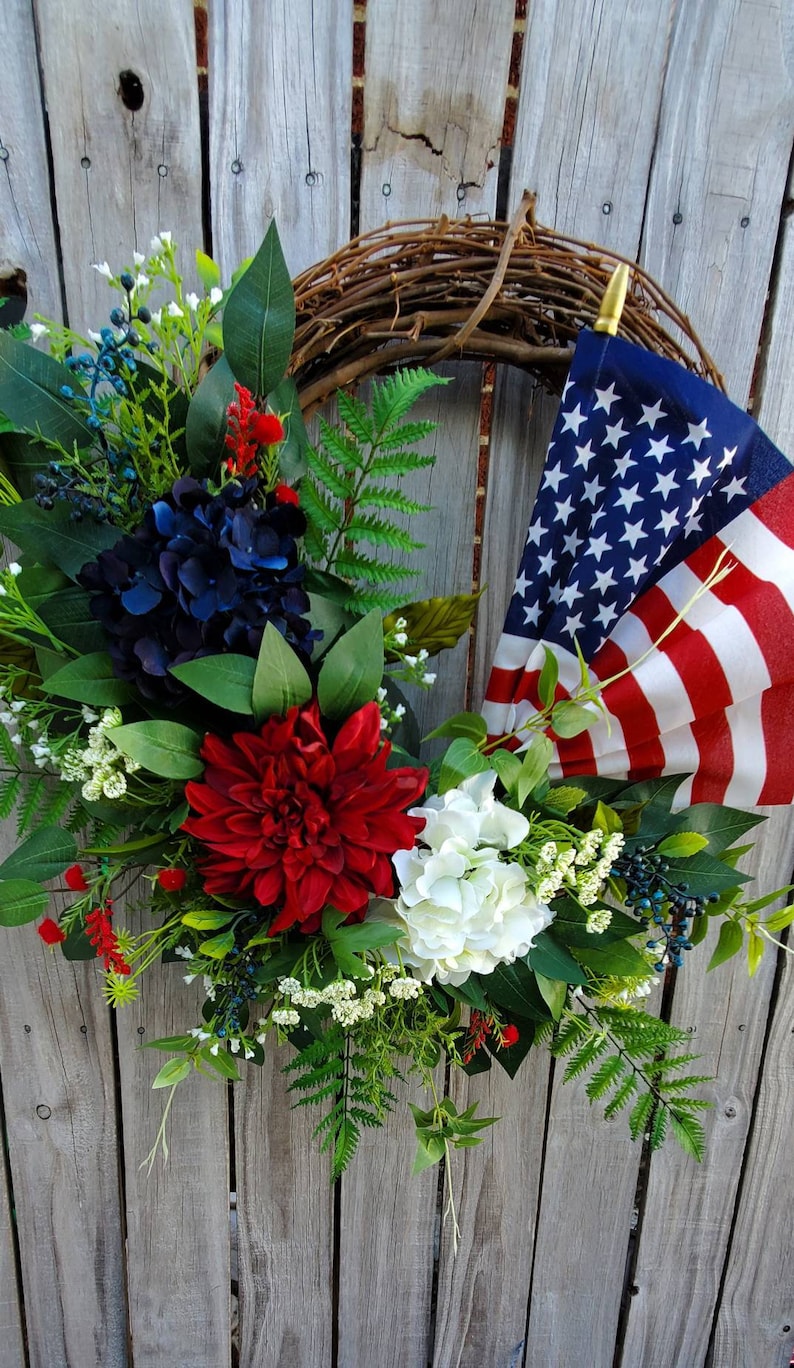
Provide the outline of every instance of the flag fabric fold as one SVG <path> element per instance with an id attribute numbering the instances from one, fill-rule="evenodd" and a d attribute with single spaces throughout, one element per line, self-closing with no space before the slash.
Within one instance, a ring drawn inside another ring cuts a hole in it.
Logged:
<path id="1" fill-rule="evenodd" d="M 559 698 L 575 693 L 580 677 L 577 642 L 593 678 L 604 685 L 601 697 L 607 716 L 577 738 L 556 741 L 556 776 L 578 773 L 637 779 L 672 773 L 692 775 L 678 792 L 678 803 L 789 804 L 794 798 L 794 478 L 792 466 L 749 416 L 698 375 L 624 340 L 585 330 L 573 357 L 483 709 L 491 736 L 513 735 L 539 708 L 537 685 L 547 645 L 560 662 Z M 703 589 L 719 564 L 730 567 L 724 578 Z"/>

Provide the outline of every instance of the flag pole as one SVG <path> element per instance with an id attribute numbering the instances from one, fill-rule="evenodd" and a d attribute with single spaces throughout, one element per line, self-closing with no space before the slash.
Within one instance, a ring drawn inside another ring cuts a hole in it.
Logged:
<path id="1" fill-rule="evenodd" d="M 629 277 L 629 266 L 625 263 L 620 263 L 613 272 L 602 298 L 598 317 L 594 326 L 594 331 L 603 332 L 615 337 L 617 332 L 626 297 Z"/>

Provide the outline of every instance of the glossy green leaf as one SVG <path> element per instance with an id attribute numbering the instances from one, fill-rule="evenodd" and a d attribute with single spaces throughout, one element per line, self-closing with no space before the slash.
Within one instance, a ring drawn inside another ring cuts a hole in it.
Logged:
<path id="1" fill-rule="evenodd" d="M 383 623 L 386 632 L 393 629 L 398 619 L 402 618 L 407 622 L 406 632 L 412 649 L 425 649 L 431 657 L 446 649 L 451 649 L 468 630 L 473 620 L 483 589 L 474 594 L 462 594 L 433 598 L 404 605 L 390 613 Z"/>
<path id="2" fill-rule="evenodd" d="M 12 337 L 5 331 L 0 331 L 0 412 L 22 431 L 37 434 L 71 451 L 75 443 L 82 448 L 90 447 L 95 438 L 76 411 L 74 404 L 60 393 L 61 388 L 66 385 L 76 393 L 82 393 L 81 383 L 69 369 L 50 355 Z"/>
<path id="3" fill-rule="evenodd" d="M 233 931 L 227 931 L 200 943 L 199 952 L 203 955 L 213 959 L 223 960 L 235 947 L 235 936 Z"/>
<path id="4" fill-rule="evenodd" d="M 325 656 L 320 670 L 317 691 L 320 708 L 323 715 L 333 720 L 342 720 L 374 698 L 382 680 L 384 663 L 382 614 L 374 608 L 340 638 Z"/>
<path id="5" fill-rule="evenodd" d="M 220 268 L 210 256 L 198 248 L 195 253 L 196 268 L 199 279 L 207 295 L 214 288 L 219 288 L 221 284 L 221 273 Z"/>
<path id="6" fill-rule="evenodd" d="M 641 978 L 650 976 L 651 970 L 647 959 L 627 941 L 615 941 L 600 948 L 584 948 L 576 947 L 573 952 L 579 962 L 600 975 Z"/>
<path id="7" fill-rule="evenodd" d="M 487 734 L 487 726 L 485 720 L 479 713 L 462 712 L 454 715 L 428 733 L 422 740 L 426 741 L 437 738 L 450 737 L 469 737 L 476 742 L 485 741 Z"/>
<path id="8" fill-rule="evenodd" d="M 77 851 L 75 840 L 71 833 L 54 826 L 40 828 L 20 844 L 0 865 L 0 880 L 20 878 L 42 883 L 54 878 L 75 862 Z"/>
<path id="9" fill-rule="evenodd" d="M 664 838 L 657 847 L 659 853 L 669 858 L 675 859 L 686 858 L 695 854 L 704 849 L 708 844 L 708 837 L 693 831 L 681 831 Z"/>
<path id="10" fill-rule="evenodd" d="M 171 673 L 194 692 L 218 706 L 232 712 L 244 715 L 253 715 L 253 686 L 256 664 L 252 658 L 233 654 L 222 654 L 195 659 L 169 668 Z"/>
<path id="11" fill-rule="evenodd" d="M 252 691 L 252 706 L 255 720 L 259 723 L 272 716 L 284 717 L 291 707 L 304 705 L 312 696 L 311 681 L 295 650 L 289 644 L 271 622 L 266 624 L 254 673 Z"/>
<path id="12" fill-rule="evenodd" d="M 558 737 L 567 739 L 577 736 L 595 724 L 598 719 L 598 715 L 595 711 L 568 700 L 563 700 L 554 706 L 551 716 L 551 728 Z"/>
<path id="13" fill-rule="evenodd" d="M 536 970 L 535 974 L 538 987 L 555 1021 L 559 1020 L 565 1005 L 567 997 L 568 986 L 567 982 L 547 977 Z"/>
<path id="14" fill-rule="evenodd" d="M 152 720 L 113 728 L 107 730 L 106 737 L 123 754 L 134 760 L 151 773 L 177 781 L 193 778 L 202 773 L 204 767 L 199 753 L 203 738 L 190 728 L 179 723 L 168 721 Z"/>
<path id="15" fill-rule="evenodd" d="M 20 590 L 34 609 L 59 640 L 83 654 L 89 654 L 102 651 L 106 644 L 107 638 L 100 623 L 92 615 L 90 609 L 90 594 L 76 585 L 70 585 L 51 594 L 37 603 L 29 598 L 22 583 L 24 575 L 20 577 Z M 53 567 L 34 567 L 55 574 L 62 574 Z"/>
<path id="16" fill-rule="evenodd" d="M 744 937 L 741 923 L 731 920 L 725 920 L 720 926 L 718 942 L 706 970 L 712 970 L 737 954 L 742 948 Z"/>
<path id="17" fill-rule="evenodd" d="M 42 685 L 44 692 L 63 698 L 100 707 L 122 706 L 135 696 L 130 684 L 117 678 L 114 673 L 110 656 L 103 651 L 83 656 L 68 663 L 47 678 Z"/>
<path id="18" fill-rule="evenodd" d="M 546 777 L 553 753 L 552 742 L 545 736 L 536 734 L 522 755 L 521 768 L 516 787 L 516 793 L 519 805 L 522 807 L 539 782 Z"/>
<path id="19" fill-rule="evenodd" d="M 490 767 L 494 769 L 498 776 L 500 781 L 507 792 L 512 793 L 516 792 L 518 783 L 522 768 L 522 755 L 501 748 L 490 753 L 487 758 Z"/>
<path id="20" fill-rule="evenodd" d="M 191 398 L 187 413 L 185 437 L 190 470 L 199 479 L 218 471 L 225 452 L 224 441 L 228 426 L 227 411 L 229 405 L 235 398 L 234 377 L 225 356 L 221 356 L 212 365 Z"/>
<path id="21" fill-rule="evenodd" d="M 9 927 L 22 925 L 34 920 L 47 910 L 51 895 L 36 882 L 24 879 L 12 879 L 0 882 L 0 925 Z"/>
<path id="22" fill-rule="evenodd" d="M 297 389 L 293 377 L 286 377 L 267 395 L 267 404 L 270 410 L 279 415 L 284 426 L 285 436 L 278 453 L 280 473 L 284 481 L 293 484 L 302 478 L 307 469 L 306 455 L 309 444 Z"/>
<path id="23" fill-rule="evenodd" d="M 587 983 L 587 977 L 580 965 L 563 945 L 557 943 L 548 930 L 542 932 L 535 938 L 535 942 L 527 956 L 528 963 L 534 972 L 544 974 L 547 978 L 561 980 L 572 985 L 581 985 Z"/>
<path id="24" fill-rule="evenodd" d="M 45 564 L 57 566 L 71 579 L 75 579 L 82 567 L 102 550 L 110 548 L 118 541 L 120 531 L 106 523 L 97 523 L 87 519 L 78 524 L 71 520 L 68 502 L 59 503 L 51 510 L 43 510 L 30 499 L 0 508 L 0 532 L 35 559 Z"/>
<path id="25" fill-rule="evenodd" d="M 152 1084 L 152 1089 L 159 1089 L 173 1086 L 184 1080 L 190 1073 L 193 1067 L 189 1059 L 174 1058 L 165 1063 L 156 1076 Z"/>
<path id="26" fill-rule="evenodd" d="M 210 930 L 219 929 L 225 926 L 234 919 L 235 912 L 222 912 L 207 910 L 192 910 L 182 916 L 181 920 L 184 925 L 197 930 Z"/>
<path id="27" fill-rule="evenodd" d="M 556 693 L 556 689 L 559 678 L 559 666 L 556 656 L 549 648 L 544 646 L 544 663 L 538 681 L 538 695 L 544 708 L 549 708 L 554 701 Z"/>
<path id="28" fill-rule="evenodd" d="M 457 788 L 462 781 L 478 773 L 485 772 L 489 767 L 488 760 L 478 748 L 476 742 L 468 737 L 458 737 L 451 742 L 441 761 L 438 785 L 438 792 L 442 794 L 453 788 Z"/>
<path id="29" fill-rule="evenodd" d="M 282 251 L 275 223 L 271 222 L 263 242 L 248 268 L 233 288 L 225 303 L 223 321 L 224 352 L 235 378 L 255 395 L 264 396 L 273 391 L 283 378 L 290 359 L 295 329 L 295 300 L 289 273 Z"/>

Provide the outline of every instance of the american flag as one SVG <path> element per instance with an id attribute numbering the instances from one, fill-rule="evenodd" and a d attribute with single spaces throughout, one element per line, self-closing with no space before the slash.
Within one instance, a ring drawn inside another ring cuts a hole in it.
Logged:
<path id="1" fill-rule="evenodd" d="M 580 677 L 576 641 L 595 680 L 604 681 L 633 666 L 628 674 L 603 689 L 602 700 L 609 717 L 575 738 L 556 742 L 555 776 L 591 774 L 637 779 L 675 773 L 692 775 L 677 793 L 677 803 L 791 804 L 794 794 L 794 470 L 752 419 L 717 390 L 682 367 L 618 338 L 585 330 L 579 338 L 561 403 L 518 575 L 482 708 L 492 736 L 511 734 L 536 712 L 544 643 L 552 649 L 560 665 L 559 698 L 575 693 Z M 660 637 L 706 582 L 724 554 L 730 573 L 705 590 L 660 645 Z"/>

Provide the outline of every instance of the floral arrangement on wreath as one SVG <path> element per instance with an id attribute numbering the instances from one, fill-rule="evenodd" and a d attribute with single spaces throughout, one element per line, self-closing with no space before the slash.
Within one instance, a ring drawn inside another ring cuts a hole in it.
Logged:
<path id="1" fill-rule="evenodd" d="M 710 804 L 672 813 L 679 776 L 631 784 L 589 779 L 550 783 L 551 734 L 588 724 L 597 695 L 585 670 L 574 700 L 555 704 L 556 666 L 549 652 L 539 689 L 545 707 L 517 737 L 490 739 L 478 713 L 458 714 L 432 732 L 450 745 L 429 767 L 421 764 L 409 696 L 435 680 L 427 661 L 467 632 L 477 603 L 475 594 L 405 603 L 405 557 L 418 547 L 409 520 L 428 510 L 405 495 L 402 479 L 434 459 L 414 450 L 435 425 L 409 417 L 413 403 L 440 378 L 424 370 L 401 371 L 373 385 L 371 405 L 340 392 L 338 427 L 320 419 L 318 445 L 309 445 L 288 368 L 294 330 L 295 300 L 275 228 L 225 290 L 214 262 L 196 253 L 204 294 L 185 293 L 172 237 L 163 231 L 120 275 L 97 265 L 118 297 L 105 327 L 86 338 L 46 321 L 0 331 L 0 531 L 20 550 L 0 573 L 0 816 L 16 810 L 20 844 L 0 866 L 0 925 L 36 922 L 39 937 L 71 958 L 98 958 L 109 1003 L 123 1007 L 152 962 L 172 959 L 207 991 L 202 1016 L 181 1035 L 152 1043 L 171 1054 L 153 1084 L 171 1091 L 194 1070 L 235 1081 L 241 1061 L 261 1065 L 267 1048 L 288 1039 L 297 1051 L 286 1069 L 299 1102 L 323 1106 L 316 1133 L 337 1177 L 354 1154 L 361 1127 L 382 1124 L 405 1060 L 427 1093 L 416 1105 L 417 1171 L 479 1140 L 493 1121 L 437 1093 L 440 1061 L 477 1073 L 497 1061 L 512 1077 L 535 1045 L 567 1057 L 566 1079 L 590 1069 L 587 1093 L 611 1116 L 626 1108 L 631 1134 L 659 1146 L 668 1128 L 691 1154 L 702 1153 L 701 1099 L 692 1096 L 684 1034 L 639 1005 L 704 936 L 710 917 L 722 919 L 714 965 L 748 944 L 750 972 L 794 911 L 760 915 L 777 894 L 743 902 L 736 844 L 759 817 Z M 127 928 L 119 899 L 144 870 L 143 930 Z M 52 884 L 70 895 L 58 918 L 49 911 Z M 211 345 L 220 357 L 205 374 L 202 359 Z"/>

